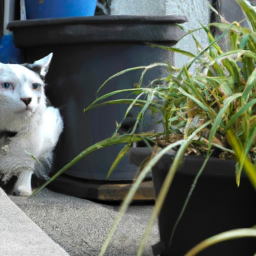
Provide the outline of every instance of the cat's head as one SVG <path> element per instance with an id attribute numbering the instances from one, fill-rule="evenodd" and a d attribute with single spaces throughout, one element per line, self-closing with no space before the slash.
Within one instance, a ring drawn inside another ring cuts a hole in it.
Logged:
<path id="1" fill-rule="evenodd" d="M 31 64 L 25 64 L 21 65 L 15 64 L 4 64 L 0 63 L 0 130 L 8 130 L 15 131 L 25 124 L 24 123 L 34 115 L 43 111 L 46 106 L 46 99 L 44 91 L 44 78 L 48 71 L 53 54 L 52 53 L 47 56 Z"/>

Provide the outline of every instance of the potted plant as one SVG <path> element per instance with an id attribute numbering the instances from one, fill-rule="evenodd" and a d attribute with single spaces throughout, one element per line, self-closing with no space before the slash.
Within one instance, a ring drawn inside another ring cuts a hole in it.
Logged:
<path id="1" fill-rule="evenodd" d="M 203 50 L 195 38 L 199 52 L 196 56 L 189 52 L 181 51 L 192 59 L 180 69 L 175 68 L 168 64 L 159 63 L 145 67 L 139 83 L 135 84 L 135 88 L 111 92 L 100 97 L 91 104 L 84 112 L 96 107 L 123 102 L 129 104 L 124 119 L 134 105 L 140 106 L 141 110 L 138 114 L 134 127 L 129 133 L 120 135 L 118 131 L 121 126 L 121 122 L 117 126 L 115 133 L 112 137 L 97 143 L 88 148 L 64 167 L 43 186 L 48 184 L 86 155 L 101 148 L 122 143 L 127 144 L 118 155 L 111 167 L 108 176 L 123 157 L 136 142 L 143 141 L 148 149 L 135 149 L 142 157 L 134 157 L 139 166 L 144 159 L 142 170 L 139 174 L 120 209 L 120 213 L 116 220 L 102 249 L 101 256 L 105 251 L 108 243 L 120 219 L 132 200 L 136 190 L 149 172 L 153 169 L 153 177 L 161 171 L 166 168 L 162 185 L 155 184 L 157 197 L 153 214 L 137 255 L 141 255 L 148 233 L 155 219 L 164 207 L 173 186 L 177 193 L 172 195 L 176 199 L 181 193 L 183 198 L 179 205 L 173 205 L 172 209 L 178 208 L 177 212 L 181 211 L 172 222 L 172 230 L 163 231 L 168 235 L 162 240 L 163 250 L 162 255 L 184 255 L 183 247 L 187 250 L 184 239 L 180 242 L 172 240 L 172 234 L 175 230 L 184 212 L 187 204 L 201 174 L 205 172 L 205 179 L 202 175 L 202 185 L 211 190 L 212 183 L 218 186 L 223 182 L 224 188 L 218 188 L 212 195 L 211 200 L 207 199 L 208 206 L 196 204 L 202 211 L 210 205 L 217 205 L 226 194 L 230 195 L 238 205 L 244 202 L 247 208 L 243 217 L 249 226 L 245 229 L 231 232 L 206 242 L 199 249 L 211 244 L 215 241 L 250 236 L 255 237 L 255 231 L 249 227 L 255 224 L 250 221 L 255 215 L 255 204 L 256 172 L 254 164 L 256 156 L 256 127 L 255 118 L 256 90 L 255 86 L 256 74 L 255 64 L 256 56 L 256 14 L 251 6 L 243 0 L 236 0 L 248 16 L 252 29 L 242 27 L 236 22 L 229 24 L 223 19 L 224 23 L 210 24 L 224 31 L 220 37 L 214 39 L 207 27 L 202 27 L 209 37 L 209 45 Z M 151 111 L 152 115 L 161 114 L 162 118 L 163 132 L 147 132 L 135 133 L 138 124 L 142 125 L 146 111 Z M 200 218 L 206 218 L 206 222 L 202 219 L 203 227 L 198 222 L 195 231 L 190 231 L 190 226 L 181 234 L 187 239 L 186 233 L 193 232 L 190 236 L 191 240 L 206 227 L 210 233 L 204 233 L 200 239 L 206 238 L 212 232 L 211 227 L 217 226 L 215 216 L 217 212 L 209 217 L 207 212 L 202 214 Z M 159 65 L 165 65 L 169 72 L 167 77 L 153 80 L 148 88 L 141 88 L 143 77 L 148 70 Z M 135 99 L 124 99 L 116 101 L 102 101 L 113 95 L 124 91 L 137 94 Z M 255 240 L 245 240 L 240 244 L 244 254 L 254 252 Z M 224 53 L 217 42 L 227 34 L 229 38 L 229 50 Z M 232 219 L 241 226 L 241 213 L 233 209 L 225 219 Z M 242 255 L 238 248 L 239 241 L 228 245 L 233 248 L 232 255 Z M 188 71 L 193 63 L 197 63 L 198 70 L 193 74 Z M 169 247 L 170 243 L 182 243 L 173 251 Z M 166 50 L 181 52 L 177 48 L 157 46 Z M 188 214 L 190 218 L 186 223 L 193 223 L 195 214 L 190 216 L 188 207 Z M 182 183 L 189 185 L 193 184 L 192 188 L 185 191 Z M 238 194 L 233 193 L 235 186 L 235 181 L 240 188 L 236 188 Z M 180 183 L 175 185 L 175 179 L 180 175 Z M 232 173 L 233 187 L 228 184 Z M 218 179 L 224 172 L 224 182 Z M 205 255 L 216 255 L 216 251 L 210 252 Z M 224 229 L 228 228 L 223 221 L 221 225 Z M 200 190 L 203 195 L 210 191 Z M 168 227 L 168 220 L 162 226 Z M 206 226 L 207 221 L 214 224 Z M 249 188 L 249 181 L 254 189 Z M 217 184 L 214 178 L 214 174 L 217 178 Z M 222 206 L 225 212 L 225 202 Z M 113 76 L 121 75 L 124 71 Z M 243 175 L 243 168 L 247 176 Z M 221 193 L 217 196 L 218 189 Z M 99 90 L 106 84 L 105 82 Z"/>

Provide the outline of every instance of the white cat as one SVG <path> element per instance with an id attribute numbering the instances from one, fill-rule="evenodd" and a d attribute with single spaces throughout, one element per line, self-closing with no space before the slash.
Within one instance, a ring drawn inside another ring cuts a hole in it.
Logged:
<path id="1" fill-rule="evenodd" d="M 52 163 L 52 152 L 63 129 L 63 122 L 58 109 L 47 106 L 47 100 L 44 90 L 44 78 L 48 70 L 53 55 L 52 53 L 44 58 L 37 61 L 32 64 L 25 64 L 21 65 L 13 64 L 4 64 L 0 63 L 0 173 L 1 179 L 5 182 L 15 175 L 18 179 L 14 187 L 13 195 L 28 196 L 32 194 L 31 183 L 31 176 L 34 173 L 42 177 L 47 177 Z M 29 153 L 38 159 L 39 163 L 33 159 Z"/>

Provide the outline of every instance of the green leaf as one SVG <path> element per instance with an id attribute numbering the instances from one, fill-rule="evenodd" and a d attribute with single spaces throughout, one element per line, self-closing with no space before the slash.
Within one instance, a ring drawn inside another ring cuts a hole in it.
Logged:
<path id="1" fill-rule="evenodd" d="M 238 34 L 232 31 L 229 32 L 230 44 L 231 50 L 237 50 L 237 44 Z"/>
<path id="2" fill-rule="evenodd" d="M 234 95 L 227 98 L 226 97 L 226 101 L 224 105 L 220 110 L 216 118 L 215 119 L 210 132 L 209 138 L 208 149 L 210 150 L 213 139 L 220 124 L 221 123 L 223 114 L 227 111 L 227 109 L 234 100 L 242 96 L 241 92 L 236 94 L 234 94 Z"/>
<path id="3" fill-rule="evenodd" d="M 138 88 L 140 88 L 142 84 L 143 80 L 144 77 L 147 71 L 153 68 L 158 67 L 162 67 L 160 66 L 167 67 L 168 67 L 168 65 L 164 63 L 156 63 L 152 64 L 146 67 L 145 68 L 142 73 L 138 84 Z"/>
<path id="4" fill-rule="evenodd" d="M 209 48 L 223 38 L 233 26 L 235 24 L 231 23 L 227 28 L 224 33 L 212 42 L 200 52 L 197 56 L 192 59 L 191 60 L 188 65 L 187 67 L 188 71 L 189 69 L 195 61 L 201 57 Z"/>
<path id="5" fill-rule="evenodd" d="M 237 93 L 239 92 L 241 83 L 240 76 L 240 71 L 235 60 L 231 59 L 229 59 L 225 61 L 227 62 L 229 67 L 230 67 L 230 74 L 233 78 L 234 88 L 234 92 Z"/>
<path id="6" fill-rule="evenodd" d="M 242 96 L 244 100 L 245 104 L 248 101 L 249 97 L 249 95 L 252 89 L 256 84 L 256 70 L 255 68 L 251 75 L 248 79 L 245 89 L 243 93 L 243 96 Z"/>
<path id="7" fill-rule="evenodd" d="M 195 130 L 187 139 L 187 140 L 182 141 L 181 145 L 175 156 L 173 160 L 173 162 L 168 172 L 164 182 L 157 198 L 156 197 L 155 205 L 152 216 L 151 217 L 145 233 L 142 240 L 137 256 L 143 255 L 142 254 L 143 250 L 151 229 L 161 209 L 169 189 L 173 180 L 175 174 L 181 162 L 184 155 L 186 149 L 189 145 L 195 136 L 203 129 L 209 125 L 212 122 L 208 121 L 200 127 Z M 150 161 L 148 165 L 150 166 L 150 170 L 154 164 L 158 162 L 161 157 L 173 147 L 168 146 L 165 148 L 160 152 Z M 149 166 L 145 167 L 146 168 Z"/>
<path id="8" fill-rule="evenodd" d="M 219 60 L 224 60 L 224 59 L 232 57 L 232 58 L 236 57 L 237 59 L 237 56 L 243 56 L 243 55 L 250 58 L 255 59 L 256 59 L 256 54 L 251 51 L 247 50 L 243 50 L 239 49 L 240 50 L 235 50 L 226 52 L 218 56 L 214 59 L 214 62 L 221 61 Z M 213 61 L 212 63 L 209 64 L 212 65 L 213 65 Z"/>
<path id="9" fill-rule="evenodd" d="M 229 144 L 232 148 L 234 150 L 236 159 L 239 164 L 241 164 L 241 157 L 244 153 L 245 151 L 241 143 L 241 142 L 235 133 L 233 128 L 231 128 L 226 131 L 226 137 Z M 253 164 L 248 156 L 245 156 L 244 167 L 244 169 L 254 188 L 256 189 L 256 171 Z"/>
<path id="10" fill-rule="evenodd" d="M 220 61 L 226 58 L 228 58 L 233 57 L 238 55 L 236 54 L 241 54 L 245 52 L 245 50 L 240 50 L 240 49 L 238 50 L 234 50 L 223 53 L 219 55 L 214 58 L 214 62 Z M 210 63 L 211 66 L 214 63 Z"/>
<path id="11" fill-rule="evenodd" d="M 170 64 L 168 60 L 167 63 L 168 67 L 169 75 L 166 79 L 166 82 L 169 83 L 172 79 L 172 74 L 173 70 L 171 65 Z"/>
<path id="12" fill-rule="evenodd" d="M 249 40 L 250 34 L 248 34 L 244 36 L 241 42 L 239 47 L 240 49 L 244 49 Z"/>
<path id="13" fill-rule="evenodd" d="M 107 82 L 114 78 L 124 74 L 128 72 L 129 72 L 142 69 L 148 68 L 148 66 L 138 66 L 140 67 L 135 67 L 124 70 L 115 74 L 107 79 L 100 87 L 97 91 L 96 94 L 98 94 L 98 93 L 102 88 L 103 87 L 104 87 Z M 158 63 L 160 67 L 161 66 L 167 66 L 167 64 L 163 63 Z"/>
<path id="14" fill-rule="evenodd" d="M 152 47 L 156 47 L 162 49 L 174 52 L 182 54 L 189 57 L 195 57 L 195 55 L 190 52 L 179 49 L 180 48 L 169 47 L 161 45 L 151 44 L 147 44 Z"/>
<path id="15" fill-rule="evenodd" d="M 244 1 L 245 0 L 236 0 L 236 1 L 241 7 L 246 14 L 249 20 L 249 21 L 251 24 L 254 31 L 256 30 L 256 13 L 252 6 Z"/>
<path id="16" fill-rule="evenodd" d="M 230 152 L 228 153 L 234 154 L 234 151 L 230 149 L 224 147 L 218 144 L 212 142 L 212 145 L 217 148 L 221 149 L 223 151 Z"/>
<path id="17" fill-rule="evenodd" d="M 83 151 L 76 157 L 66 165 L 38 189 L 34 191 L 32 195 L 31 194 L 30 198 L 39 192 L 51 182 L 53 181 L 60 175 L 67 170 L 77 162 L 83 158 L 85 156 L 101 148 L 104 148 L 113 145 L 125 143 L 131 143 L 143 140 L 141 138 L 142 135 L 145 137 L 155 137 L 158 135 L 154 133 L 142 133 L 142 134 L 136 135 L 122 135 L 109 138 L 108 138 L 93 145 L 89 147 L 85 150 Z"/>
<path id="18" fill-rule="evenodd" d="M 168 247 L 170 247 L 176 230 L 179 223 L 185 211 L 189 201 L 196 186 L 197 182 L 203 171 L 209 159 L 210 155 L 211 154 L 208 154 L 204 161 L 202 166 L 196 176 L 191 187 L 187 197 L 180 213 L 176 222 L 175 223 L 173 228 L 172 231 Z"/>
<path id="19" fill-rule="evenodd" d="M 135 131 L 139 122 L 143 117 L 145 113 L 146 109 L 147 110 L 154 98 L 154 93 L 149 93 L 148 98 L 147 96 L 147 100 L 145 104 L 142 109 L 138 115 L 132 131 L 131 132 L 132 135 Z M 143 125 L 143 122 L 142 123 Z"/>
<path id="20" fill-rule="evenodd" d="M 181 88 L 178 88 L 179 91 L 184 95 L 188 97 L 201 107 L 201 108 L 207 112 L 209 112 L 209 110 L 202 102 L 197 99 L 192 95 L 186 92 Z"/>
<path id="21" fill-rule="evenodd" d="M 250 149 L 253 142 L 254 142 L 254 138 L 256 134 L 256 123 L 253 128 L 250 136 L 248 140 L 246 140 L 245 145 L 245 149 L 242 155 L 240 156 L 242 160 L 241 161 L 239 165 L 240 167 L 237 173 L 236 178 L 237 185 L 239 188 L 240 183 L 240 180 L 241 174 L 245 160 L 246 157 Z"/>
<path id="22" fill-rule="evenodd" d="M 137 92 L 135 91 L 142 93 L 140 92 L 145 92 L 145 93 L 149 92 L 153 92 L 160 95 L 164 97 L 166 95 L 160 92 L 162 91 L 159 91 L 153 88 L 136 88 L 134 89 L 129 89 L 117 90 L 106 94 L 102 96 L 97 99 L 92 103 L 85 109 L 84 108 L 84 113 L 85 113 L 94 107 L 92 106 L 94 105 L 100 101 L 107 98 L 120 93 L 127 92 Z"/>
<path id="23" fill-rule="evenodd" d="M 239 26 L 239 28 L 235 23 L 231 30 L 232 31 L 233 31 L 239 34 L 240 33 L 242 33 L 246 35 L 247 34 L 253 34 L 255 37 L 256 33 L 251 30 L 248 28 L 243 27 Z M 224 31 L 230 26 L 229 24 L 219 23 L 211 23 L 208 25 L 216 27 L 222 31 Z"/>
<path id="24" fill-rule="evenodd" d="M 33 159 L 40 165 L 41 165 L 40 161 L 33 155 L 27 151 L 25 150 L 24 150 L 26 154 L 27 154 Z"/>
<path id="25" fill-rule="evenodd" d="M 256 104 L 256 99 L 253 100 L 249 102 L 240 109 L 236 114 L 232 116 L 225 127 L 225 131 L 226 131 L 232 126 L 233 126 L 236 121 L 240 115 L 241 115 L 247 111 L 247 109 L 251 107 L 255 104 Z"/>
<path id="26" fill-rule="evenodd" d="M 132 200 L 138 188 L 141 183 L 145 178 L 155 164 L 159 161 L 161 157 L 171 149 L 180 145 L 184 145 L 182 150 L 177 151 L 181 153 L 176 155 L 173 164 L 172 174 L 173 176 L 175 172 L 177 167 L 177 162 L 181 162 L 180 161 L 184 153 L 184 150 L 200 130 L 204 128 L 211 123 L 210 122 L 209 120 L 207 123 L 203 124 L 203 126 L 197 129 L 186 141 L 182 140 L 176 142 L 169 145 L 153 157 L 147 164 L 143 169 L 136 180 L 131 188 L 122 204 L 117 217 L 115 220 L 113 225 L 104 243 L 100 253 L 99 256 L 103 256 L 106 251 L 108 245 L 117 227 L 117 226 Z M 153 220 L 154 223 L 155 217 L 152 216 Z M 149 224 L 150 225 L 152 225 L 152 220 Z M 149 230 L 151 228 L 148 226 Z"/>
<path id="27" fill-rule="evenodd" d="M 229 96 L 233 95 L 233 92 L 228 83 L 224 83 L 220 85 L 220 88 L 223 93 L 225 96 Z"/>
<path id="28" fill-rule="evenodd" d="M 119 210 L 119 212 L 111 228 L 103 245 L 100 253 L 99 256 L 104 256 L 105 253 L 108 245 L 120 221 L 122 217 L 126 211 L 140 185 L 146 177 L 149 172 L 150 172 L 152 168 L 159 160 L 162 156 L 163 155 L 171 149 L 182 144 L 184 140 L 181 140 L 177 142 L 167 146 L 165 149 L 158 154 L 150 161 L 147 164 L 140 173 L 136 180 L 133 184 L 132 188 L 130 189 L 121 206 Z"/>
<path id="29" fill-rule="evenodd" d="M 86 112 L 92 109 L 108 105 L 123 104 L 132 104 L 134 101 L 134 99 L 121 99 L 117 100 L 113 100 L 104 102 L 103 103 L 92 106 L 91 107 L 86 109 Z M 151 109 L 158 112 L 159 110 L 159 105 L 152 101 L 149 107 Z M 146 102 L 145 100 L 138 100 L 132 105 L 134 105 L 138 106 L 143 107 Z"/>
<path id="30" fill-rule="evenodd" d="M 237 230 L 233 230 L 225 232 L 219 234 L 209 238 L 205 240 L 193 248 L 188 252 L 184 255 L 187 256 L 192 256 L 196 255 L 203 250 L 215 244 L 225 241 L 235 239 L 248 237 L 252 237 L 256 238 L 256 230 L 254 229 L 235 229 Z"/>
<path id="31" fill-rule="evenodd" d="M 127 109 L 122 121 L 121 122 L 119 126 L 117 128 L 114 134 L 113 135 L 114 137 L 115 135 L 118 131 L 121 126 L 122 123 L 126 118 L 131 109 L 132 109 L 142 95 L 144 95 L 144 91 L 143 93 L 139 94 L 131 103 Z M 146 102 L 142 105 L 142 109 L 144 107 L 147 101 L 145 101 Z M 134 125 L 134 126 L 136 130 L 137 124 Z"/>
<path id="32" fill-rule="evenodd" d="M 111 166 L 106 178 L 108 180 L 110 176 L 116 167 L 127 153 L 132 145 L 131 143 L 130 143 L 126 145 L 119 153 L 115 160 Z"/>
<path id="33" fill-rule="evenodd" d="M 251 34 L 250 33 L 249 39 L 248 46 L 251 52 L 256 52 L 256 38 Z"/>
<path id="34" fill-rule="evenodd" d="M 202 30 L 204 28 L 198 28 L 191 30 L 184 29 L 184 26 L 183 29 L 186 33 L 185 35 L 181 36 L 182 37 L 178 40 L 180 41 L 185 37 L 189 35 L 194 33 L 195 32 Z M 181 27 L 180 24 L 175 24 L 180 27 Z"/>

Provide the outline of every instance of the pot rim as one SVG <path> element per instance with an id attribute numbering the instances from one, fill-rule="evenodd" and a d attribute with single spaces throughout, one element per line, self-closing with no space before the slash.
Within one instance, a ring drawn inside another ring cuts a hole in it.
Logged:
<path id="1" fill-rule="evenodd" d="M 113 15 L 107 16 L 104 15 L 100 16 L 94 16 L 80 17 L 58 18 L 32 19 L 28 20 L 10 22 L 7 27 L 7 29 L 12 30 L 19 28 L 32 27 L 44 26 L 61 25 L 74 25 L 85 24 L 83 25 L 89 24 L 111 24 L 115 25 L 124 24 L 146 24 L 144 25 L 151 24 L 169 24 L 184 23 L 189 20 L 185 16 L 177 15 L 155 16 L 146 16 L 124 15 Z"/>
<path id="2" fill-rule="evenodd" d="M 235 182 L 235 168 L 236 160 L 234 159 L 223 160 L 216 157 L 210 157 L 206 165 L 202 175 L 217 176 L 224 176 L 233 177 Z M 189 156 L 184 156 L 181 164 L 177 172 L 182 174 L 191 175 L 195 176 L 200 169 L 205 159 L 206 158 L 202 156 L 198 156 L 188 155 Z M 132 147 L 128 153 L 129 161 L 137 166 L 139 166 L 145 158 L 151 155 L 152 149 L 145 147 Z M 153 168 L 153 170 L 163 171 L 168 172 L 175 155 L 171 153 L 166 153 Z M 243 172 L 241 178 L 246 176 Z"/>

